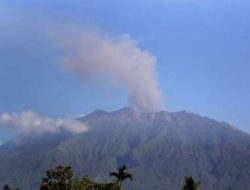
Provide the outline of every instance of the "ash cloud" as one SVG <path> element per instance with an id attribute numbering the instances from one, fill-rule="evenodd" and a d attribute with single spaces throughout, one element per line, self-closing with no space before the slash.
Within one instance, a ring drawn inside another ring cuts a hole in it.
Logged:
<path id="1" fill-rule="evenodd" d="M 83 81 L 98 80 L 106 81 L 110 85 L 116 84 L 123 88 L 127 92 L 129 105 L 142 111 L 158 111 L 166 108 L 164 103 L 157 79 L 157 75 L 155 67 L 157 59 L 148 51 L 142 49 L 138 46 L 137 42 L 128 35 L 123 35 L 118 38 L 107 37 L 93 30 L 83 30 L 75 32 L 71 30 L 63 31 L 61 30 L 59 35 L 56 37 L 59 48 L 64 52 L 59 62 L 63 67 L 77 75 L 80 76 Z"/>
<path id="2" fill-rule="evenodd" d="M 83 123 L 76 120 L 70 119 L 58 119 L 42 118 L 35 114 L 34 112 L 30 111 L 25 111 L 19 114 L 13 113 L 3 113 L 0 117 L 0 127 L 11 128 L 9 129 L 14 129 L 22 133 L 37 133 L 54 132 L 58 132 L 61 130 L 65 130 L 67 131 L 75 134 L 87 131 L 88 127 L 84 124 Z"/>

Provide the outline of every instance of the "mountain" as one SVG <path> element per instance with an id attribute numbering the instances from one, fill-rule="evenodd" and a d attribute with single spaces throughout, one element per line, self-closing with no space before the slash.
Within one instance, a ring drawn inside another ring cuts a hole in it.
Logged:
<path id="1" fill-rule="evenodd" d="M 106 181 L 110 180 L 107 173 L 114 170 L 119 166 L 125 164 L 134 175 L 135 180 L 125 184 L 127 190 L 176 190 L 181 189 L 184 176 L 192 175 L 196 179 L 201 181 L 201 189 L 208 190 L 249 190 L 250 184 L 250 135 L 239 130 L 226 123 L 222 123 L 199 115 L 182 111 L 183 112 L 170 113 L 163 111 L 155 113 L 147 113 L 139 112 L 129 108 L 124 108 L 118 111 L 110 112 L 98 110 L 79 119 L 89 126 L 89 130 L 83 133 L 75 135 L 63 132 L 50 134 L 36 135 L 30 135 L 14 140 L 0 147 L 0 183 L 6 183 L 25 189 L 38 189 L 42 176 L 44 176 L 46 170 L 58 164 L 70 164 L 73 168 L 76 174 L 83 176 L 87 174 L 91 177 L 98 181 Z"/>

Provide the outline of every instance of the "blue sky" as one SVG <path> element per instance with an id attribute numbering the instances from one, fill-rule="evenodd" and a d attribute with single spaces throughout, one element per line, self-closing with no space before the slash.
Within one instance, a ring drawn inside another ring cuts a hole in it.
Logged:
<path id="1" fill-rule="evenodd" d="M 112 87 L 101 82 L 84 83 L 76 76 L 66 71 L 56 64 L 59 53 L 44 34 L 47 22 L 51 25 L 70 25 L 96 28 L 107 35 L 116 37 L 125 33 L 138 42 L 139 47 L 152 53 L 157 59 L 156 69 L 158 74 L 159 84 L 166 103 L 167 111 L 176 111 L 185 110 L 203 115 L 222 121 L 229 122 L 250 133 L 250 63 L 250 2 L 246 0 L 151 0 L 144 1 L 140 0 L 88 0 L 60 0 L 55 1 L 45 0 L 0 0 L 0 114 L 7 112 L 19 113 L 25 110 L 31 110 L 43 117 L 57 118 L 62 117 L 72 117 L 98 109 L 114 110 L 127 105 L 127 98 L 122 89 Z M 5 139 L 9 134 L 1 129 L 0 138 Z"/>

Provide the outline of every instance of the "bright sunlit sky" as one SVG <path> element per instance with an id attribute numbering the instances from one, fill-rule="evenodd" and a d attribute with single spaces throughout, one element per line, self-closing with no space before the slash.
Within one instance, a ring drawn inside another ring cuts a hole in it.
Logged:
<path id="1" fill-rule="evenodd" d="M 44 34 L 44 28 L 47 23 L 54 26 L 58 25 L 91 27 L 108 36 L 116 37 L 127 33 L 133 40 L 137 41 L 137 46 L 153 54 L 157 59 L 156 69 L 160 86 L 166 105 L 166 109 L 171 112 L 184 110 L 197 113 L 221 121 L 230 123 L 245 131 L 250 132 L 250 0 L 244 0 L 52 0 L 0 0 L 0 115 L 6 112 L 13 113 L 19 113 L 27 110 L 31 110 L 40 116 L 52 118 L 75 117 L 99 109 L 110 111 L 123 107 L 127 105 L 127 98 L 123 90 L 98 82 L 85 83 L 77 77 L 66 71 L 55 63 L 58 57 L 58 52 Z M 0 129 L 0 143 L 6 140 L 10 135 L 6 129 Z"/>

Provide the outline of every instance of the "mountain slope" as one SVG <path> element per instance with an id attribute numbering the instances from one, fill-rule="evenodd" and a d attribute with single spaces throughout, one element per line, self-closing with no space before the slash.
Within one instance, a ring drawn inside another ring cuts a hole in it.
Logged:
<path id="1" fill-rule="evenodd" d="M 191 175 L 202 182 L 202 189 L 210 190 L 214 189 L 223 190 L 234 189 L 241 190 L 245 190 L 249 189 L 250 183 L 250 136 L 236 129 L 225 123 L 220 123 L 210 119 L 194 114 L 185 112 L 171 113 L 166 112 L 150 113 L 141 113 L 128 108 L 125 108 L 114 112 L 96 111 L 80 119 L 91 128 L 86 132 L 76 135 L 70 135 L 58 139 L 53 145 L 44 147 L 37 142 L 46 141 L 47 136 L 37 137 L 36 141 L 27 142 L 21 146 L 17 146 L 1 152 L 0 149 L 0 178 L 3 182 L 12 184 L 21 187 L 21 189 L 36 189 L 40 182 L 40 177 L 43 176 L 46 170 L 58 164 L 71 164 L 77 175 L 83 175 L 88 174 L 96 180 L 111 180 L 107 177 L 109 171 L 115 170 L 117 166 L 124 164 L 128 166 L 130 170 L 134 175 L 135 181 L 126 185 L 126 189 L 149 190 L 170 190 L 180 189 L 184 175 Z"/>

